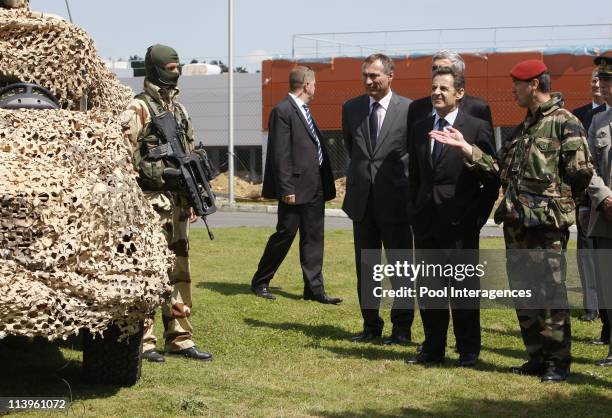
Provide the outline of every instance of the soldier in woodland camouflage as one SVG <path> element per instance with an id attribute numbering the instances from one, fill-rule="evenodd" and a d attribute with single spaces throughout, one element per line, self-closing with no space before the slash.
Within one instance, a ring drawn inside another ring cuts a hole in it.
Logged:
<path id="1" fill-rule="evenodd" d="M 177 193 L 167 191 L 163 175 L 166 162 L 147 157 L 149 150 L 163 144 L 163 140 L 152 124 L 152 119 L 165 111 L 172 112 L 177 122 L 179 138 L 188 152 L 194 149 L 192 124 L 185 108 L 176 99 L 179 93 L 177 86 L 179 75 L 179 57 L 174 49 L 163 45 L 149 46 L 145 59 L 146 75 L 144 86 L 144 92 L 136 96 L 121 115 L 121 123 L 124 131 L 124 135 L 132 150 L 132 160 L 139 177 L 139 183 L 152 205 L 160 217 L 160 226 L 165 232 L 169 246 L 176 256 L 175 266 L 170 273 L 170 281 L 173 287 L 172 297 L 163 305 L 162 316 L 164 327 L 165 349 L 167 353 L 200 360 L 211 360 L 213 355 L 198 350 L 192 339 L 193 330 L 189 320 L 192 305 L 191 290 L 191 278 L 188 254 L 189 245 L 188 241 L 189 223 L 194 222 L 197 217 L 185 198 Z M 163 362 L 164 358 L 156 349 L 156 339 L 153 333 L 153 319 L 145 324 L 145 335 L 143 341 L 143 356 L 152 362 Z"/>
<path id="2" fill-rule="evenodd" d="M 576 200 L 584 199 L 584 193 L 593 173 L 584 130 L 579 120 L 563 107 L 563 99 L 560 93 L 550 93 L 550 75 L 544 63 L 537 60 L 529 60 L 518 64 L 512 69 L 513 95 L 518 104 L 529 110 L 525 120 L 517 127 L 500 152 L 500 167 L 504 196 L 495 214 L 496 223 L 504 223 L 504 233 L 507 251 L 507 271 L 511 287 L 515 289 L 531 289 L 540 299 L 535 302 L 516 301 L 517 314 L 524 343 L 528 351 L 529 361 L 521 366 L 511 368 L 516 374 L 540 375 L 542 382 L 558 382 L 566 379 L 571 364 L 570 342 L 571 334 L 565 277 L 566 262 L 564 252 L 569 236 L 569 228 L 575 221 Z"/>

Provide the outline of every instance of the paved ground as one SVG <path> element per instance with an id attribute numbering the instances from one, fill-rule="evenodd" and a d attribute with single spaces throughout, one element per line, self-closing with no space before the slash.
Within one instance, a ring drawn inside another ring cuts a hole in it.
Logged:
<path id="1" fill-rule="evenodd" d="M 275 228 L 277 215 L 273 213 L 220 211 L 208 217 L 209 225 L 213 228 L 247 226 L 258 226 Z M 326 217 L 325 225 L 326 229 L 352 229 L 352 224 L 348 218 L 338 217 Z M 203 227 L 204 223 L 199 219 L 194 225 L 196 227 Z"/>
<path id="2" fill-rule="evenodd" d="M 209 225 L 213 228 L 249 226 L 275 227 L 277 218 L 276 214 L 270 213 L 219 211 L 209 217 Z M 334 217 L 328 216 L 325 220 L 325 225 L 326 229 L 352 229 L 352 224 L 348 218 L 340 217 Z M 496 226 L 492 227 L 486 226 L 482 231 L 481 236 L 503 236 L 502 229 Z M 204 223 L 200 220 L 193 226 L 198 227 L 203 227 Z"/>
<path id="3" fill-rule="evenodd" d="M 209 225 L 213 228 L 248 226 L 255 227 L 257 226 L 275 228 L 277 217 L 275 213 L 239 211 L 234 211 L 227 208 L 224 208 L 208 218 Z M 352 222 L 348 218 L 340 216 L 326 216 L 325 225 L 325 229 L 352 229 Z M 481 236 L 486 237 L 502 237 L 503 233 L 502 228 L 495 226 L 485 226 L 481 232 Z M 204 227 L 203 220 L 198 220 L 193 227 Z M 571 227 L 571 239 L 576 239 L 575 227 Z M 334 213 L 339 213 L 337 209 Z"/>

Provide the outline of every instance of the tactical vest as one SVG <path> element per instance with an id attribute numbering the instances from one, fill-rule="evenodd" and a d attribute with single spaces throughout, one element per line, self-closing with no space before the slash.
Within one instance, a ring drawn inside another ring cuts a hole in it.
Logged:
<path id="1" fill-rule="evenodd" d="M 138 147 L 134 152 L 132 160 L 135 168 L 139 174 L 138 182 L 142 189 L 146 191 L 157 191 L 166 190 L 163 175 L 164 168 L 172 166 L 171 162 L 160 159 L 154 159 L 149 156 L 149 150 L 165 143 L 163 138 L 152 123 L 148 126 L 148 133 L 145 129 L 138 139 Z M 177 123 L 177 132 L 180 140 L 187 153 L 193 149 L 193 132 L 191 124 L 182 106 L 176 103 L 174 107 L 174 116 Z M 146 93 L 142 93 L 134 97 L 146 103 L 151 119 L 152 119 L 167 111 L 162 106 Z"/>
<path id="2" fill-rule="evenodd" d="M 527 228 L 538 227 L 567 228 L 575 222 L 575 203 L 570 185 L 564 182 L 564 176 L 562 164 L 563 153 L 578 150 L 569 148 L 579 146 L 578 142 L 561 142 L 562 132 L 557 132 L 559 127 L 545 119 L 553 119 L 553 115 L 563 111 L 559 108 L 528 126 L 524 123 L 518 126 L 509 140 L 505 142 L 500 152 L 501 178 L 505 193 L 494 215 L 495 222 L 522 226 Z M 529 130 L 537 123 L 542 123 L 545 129 Z"/>

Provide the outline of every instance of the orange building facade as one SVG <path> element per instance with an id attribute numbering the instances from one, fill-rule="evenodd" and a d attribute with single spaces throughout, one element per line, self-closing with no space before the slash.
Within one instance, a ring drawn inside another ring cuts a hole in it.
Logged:
<path id="1" fill-rule="evenodd" d="M 566 108 L 572 109 L 591 101 L 590 79 L 593 68 L 593 56 L 583 55 L 559 54 L 547 55 L 540 52 L 518 52 L 516 53 L 462 54 L 466 64 L 466 94 L 480 97 L 490 104 L 495 126 L 509 127 L 517 125 L 525 116 L 525 110 L 518 107 L 512 97 L 510 71 L 515 64 L 526 59 L 542 59 L 551 71 L 553 91 L 562 91 L 566 101 Z M 347 100 L 363 93 L 361 77 L 361 58 L 333 58 L 325 60 L 305 62 L 315 70 L 317 79 L 316 96 L 310 107 L 321 131 L 341 131 L 341 105 Z M 395 70 L 392 89 L 399 94 L 414 99 L 429 95 L 431 78 L 431 55 L 415 58 L 395 58 Z M 263 105 L 262 120 L 263 129 L 267 130 L 269 114 L 273 106 L 287 94 L 289 70 L 297 63 L 289 60 L 267 60 L 262 63 L 262 101 Z M 605 54 L 612 56 L 612 50 Z"/>

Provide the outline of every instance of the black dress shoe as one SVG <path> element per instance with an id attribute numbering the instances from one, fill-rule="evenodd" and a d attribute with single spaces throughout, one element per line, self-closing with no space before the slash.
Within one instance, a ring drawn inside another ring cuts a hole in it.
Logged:
<path id="1" fill-rule="evenodd" d="M 167 352 L 167 355 L 180 356 L 187 358 L 198 360 L 207 361 L 211 361 L 213 358 L 212 354 L 207 352 L 199 351 L 196 346 L 194 346 L 189 348 L 177 351 Z"/>
<path id="2" fill-rule="evenodd" d="M 261 287 L 253 287 L 252 285 L 251 289 L 256 296 L 272 300 L 276 299 L 275 295 L 271 292 L 267 286 Z"/>
<path id="3" fill-rule="evenodd" d="M 352 337 L 351 336 L 351 341 L 354 342 L 364 343 L 371 342 L 381 337 L 382 332 L 377 332 L 363 331 L 363 332 Z"/>
<path id="4" fill-rule="evenodd" d="M 585 311 L 585 313 L 580 317 L 580 321 L 589 322 L 591 322 L 597 319 L 598 316 L 596 311 Z"/>
<path id="5" fill-rule="evenodd" d="M 595 364 L 602 367 L 608 367 L 612 366 L 612 356 L 610 356 L 606 358 L 601 360 L 598 360 Z"/>
<path id="6" fill-rule="evenodd" d="M 443 364 L 445 358 L 441 357 L 434 357 L 424 352 L 420 352 L 417 356 L 406 359 L 405 362 L 408 364 L 418 364 L 422 365 L 437 364 Z"/>
<path id="7" fill-rule="evenodd" d="M 539 376 L 543 375 L 546 370 L 546 365 L 542 362 L 533 361 L 529 361 L 520 366 L 513 366 L 509 369 L 512 373 L 520 375 Z"/>
<path id="8" fill-rule="evenodd" d="M 541 383 L 555 383 L 562 382 L 566 380 L 569 373 L 569 368 L 557 366 L 549 366 L 541 377 Z"/>
<path id="9" fill-rule="evenodd" d="M 411 342 L 411 340 L 410 336 L 402 335 L 392 335 L 389 337 L 384 339 L 383 342 L 384 345 L 391 345 L 395 344 L 399 345 L 403 345 L 407 344 Z"/>
<path id="10" fill-rule="evenodd" d="M 343 300 L 340 298 L 336 298 L 328 296 L 325 292 L 321 294 L 315 295 L 304 295 L 304 300 L 309 300 L 316 301 L 323 304 L 331 304 L 335 305 L 340 304 Z"/>
<path id="11" fill-rule="evenodd" d="M 475 366 L 478 360 L 478 355 L 474 353 L 463 353 L 465 354 L 460 354 L 459 358 L 455 364 L 458 367 L 471 367 Z"/>
<path id="12" fill-rule="evenodd" d="M 607 345 L 611 342 L 603 340 L 600 338 L 596 338 L 598 339 L 594 339 L 590 341 L 589 340 L 589 344 L 594 345 L 599 345 L 597 346 L 603 345 Z"/>
<path id="13" fill-rule="evenodd" d="M 147 360 L 150 362 L 162 363 L 166 361 L 163 355 L 159 353 L 156 349 L 149 349 L 151 350 L 144 351 L 142 354 L 142 358 Z"/>

